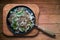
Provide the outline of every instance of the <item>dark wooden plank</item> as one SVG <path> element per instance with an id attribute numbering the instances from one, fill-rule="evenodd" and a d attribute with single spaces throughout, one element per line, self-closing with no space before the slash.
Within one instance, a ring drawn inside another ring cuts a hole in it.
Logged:
<path id="1" fill-rule="evenodd" d="M 40 23 L 39 26 L 47 30 L 51 31 L 56 34 L 59 34 L 60 32 L 60 24 L 50 23 Z"/>
<path id="2" fill-rule="evenodd" d="M 56 5 L 48 4 L 38 4 L 38 5 L 40 9 L 40 14 L 44 15 L 48 14 L 46 15 L 60 15 L 60 5 Z"/>
<path id="3" fill-rule="evenodd" d="M 38 1 L 34 0 L 12 0 L 14 1 L 10 0 L 3 0 L 5 1 L 1 0 L 0 1 L 0 3 L 4 4 L 11 3 L 38 3 L 49 4 L 60 4 L 60 0 L 36 0 Z"/>
<path id="4" fill-rule="evenodd" d="M 60 23 L 60 15 L 40 15 L 39 18 L 39 23 Z"/>

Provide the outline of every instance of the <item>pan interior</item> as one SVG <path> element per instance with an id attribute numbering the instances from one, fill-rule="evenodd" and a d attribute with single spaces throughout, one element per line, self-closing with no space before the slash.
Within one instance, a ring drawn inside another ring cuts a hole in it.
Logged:
<path id="1" fill-rule="evenodd" d="M 35 23 L 35 16 L 32 10 L 29 8 L 25 6 L 17 6 L 13 8 L 12 8 L 9 12 L 7 16 L 7 22 L 8 26 L 12 32 L 14 32 L 16 34 L 25 33 L 32 29 L 34 27 Z"/>

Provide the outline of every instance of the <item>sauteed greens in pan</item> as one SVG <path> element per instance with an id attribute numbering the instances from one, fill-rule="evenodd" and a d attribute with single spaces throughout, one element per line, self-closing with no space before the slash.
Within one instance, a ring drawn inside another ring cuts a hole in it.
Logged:
<path id="1" fill-rule="evenodd" d="M 10 23 L 12 28 L 14 29 L 16 33 L 19 33 L 19 31 L 24 32 L 28 32 L 26 31 L 30 29 L 28 28 L 32 28 L 34 24 L 34 19 L 33 21 L 34 17 L 32 11 L 30 14 L 29 10 L 23 7 L 19 7 L 11 11 L 10 12 L 11 15 L 10 16 L 8 19 Z"/>

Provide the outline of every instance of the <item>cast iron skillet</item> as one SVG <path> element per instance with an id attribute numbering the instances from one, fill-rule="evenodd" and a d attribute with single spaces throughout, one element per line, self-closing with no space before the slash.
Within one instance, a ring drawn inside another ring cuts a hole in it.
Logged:
<path id="1" fill-rule="evenodd" d="M 12 11 L 17 8 L 20 7 L 28 8 L 26 9 L 30 12 L 28 13 L 33 13 L 34 19 L 33 17 L 34 23 L 35 25 L 35 16 L 33 11 L 29 8 L 25 6 L 17 6 L 13 8 L 8 12 L 8 14 L 6 20 L 9 30 L 14 34 L 26 34 L 30 32 L 32 29 L 33 31 L 34 25 L 32 28 L 28 28 L 30 29 L 26 32 L 22 32 L 20 31 L 19 33 L 15 33 L 15 29 L 14 31 L 13 28 L 11 26 L 10 21 L 9 23 L 8 19 L 10 16 L 10 11 Z"/>
<path id="2" fill-rule="evenodd" d="M 32 28 L 28 28 L 30 29 L 26 32 L 22 32 L 20 31 L 19 33 L 15 33 L 15 29 L 14 31 L 13 28 L 12 28 L 10 23 L 9 23 L 8 19 L 10 15 L 10 11 L 12 11 L 16 8 L 20 7 L 24 7 L 28 9 L 27 10 L 30 12 L 28 13 L 33 13 L 33 16 L 35 17 L 34 13 L 29 7 L 21 5 L 22 6 L 17 6 L 11 9 L 8 13 L 6 20 L 8 28 L 14 35 L 21 34 L 26 34 L 33 30 L 35 26 L 36 28 L 37 26 L 37 28 L 45 33 L 49 34 L 48 35 L 54 36 L 56 35 L 52 32 L 47 30 L 46 29 L 39 26 L 37 25 L 36 27 L 36 19 L 34 18 L 33 21 L 34 19 L 34 24 L 35 24 Z"/>

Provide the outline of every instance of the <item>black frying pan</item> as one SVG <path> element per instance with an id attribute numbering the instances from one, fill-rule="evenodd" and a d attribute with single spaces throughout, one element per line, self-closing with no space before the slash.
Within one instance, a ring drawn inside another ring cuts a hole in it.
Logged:
<path id="1" fill-rule="evenodd" d="M 9 10 L 6 20 L 8 27 L 11 32 L 16 35 L 19 34 L 26 34 L 33 30 L 36 26 L 37 28 L 45 33 L 47 33 L 49 35 L 54 36 L 55 34 L 53 32 L 49 31 L 44 28 L 40 27 L 41 26 L 36 25 L 36 18 L 33 11 L 28 7 L 26 6 L 17 6 L 15 7 L 10 10 Z M 11 27 L 11 24 L 8 19 L 9 18 L 11 14 L 10 15 L 10 11 L 15 11 L 13 10 L 19 7 L 23 7 L 27 9 L 25 10 L 28 10 L 29 13 L 34 15 L 31 15 L 35 18 L 32 19 L 34 24 L 32 27 L 33 28 L 29 28 L 25 33 L 25 31 L 23 32 L 19 31 L 19 33 L 14 32 L 16 31 Z"/>

